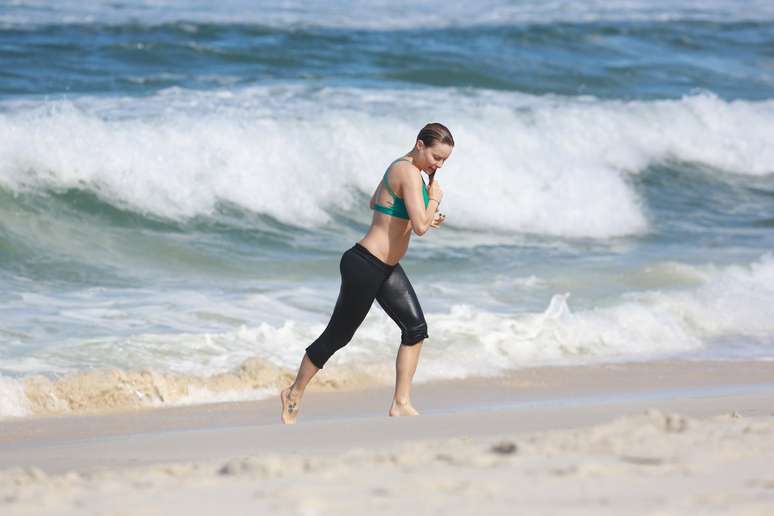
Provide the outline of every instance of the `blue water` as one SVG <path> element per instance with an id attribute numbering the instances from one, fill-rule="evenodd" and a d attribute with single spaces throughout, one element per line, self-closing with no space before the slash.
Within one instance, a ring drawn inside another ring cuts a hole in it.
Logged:
<path id="1" fill-rule="evenodd" d="M 0 4 L 0 415 L 30 412 L 18 390 L 36 373 L 51 379 L 108 368 L 204 378 L 258 357 L 267 368 L 291 369 L 327 321 L 338 290 L 338 256 L 363 235 L 371 219 L 366 203 L 389 161 L 409 150 L 418 129 L 427 121 L 442 121 L 453 131 L 458 146 L 438 177 L 445 187 L 446 226 L 414 241 L 404 262 L 428 317 L 431 332 L 417 380 L 497 373 L 529 365 L 680 356 L 771 357 L 774 351 L 774 8 L 767 2 L 664 2 L 488 2 L 452 8 L 441 2 L 218 2 L 48 2 L 40 0 Z M 354 341 L 333 359 L 332 377 L 362 373 L 378 381 L 388 379 L 400 332 L 375 308 Z M 242 385 L 245 390 L 274 385 L 266 379 Z"/>

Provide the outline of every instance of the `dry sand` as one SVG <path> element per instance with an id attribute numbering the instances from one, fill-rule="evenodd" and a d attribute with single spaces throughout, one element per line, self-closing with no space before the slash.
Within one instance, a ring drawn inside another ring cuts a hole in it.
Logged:
<path id="1" fill-rule="evenodd" d="M 44 417 L 0 421 L 0 514 L 210 515 L 218 511 L 233 514 L 442 514 L 713 514 L 774 515 L 774 362 L 675 362 L 528 369 L 498 379 L 472 379 L 415 386 L 414 403 L 424 415 L 414 418 L 387 418 L 391 390 L 382 388 L 332 393 L 308 392 L 296 426 L 279 425 L 279 400 L 275 400 L 63 417 Z"/>

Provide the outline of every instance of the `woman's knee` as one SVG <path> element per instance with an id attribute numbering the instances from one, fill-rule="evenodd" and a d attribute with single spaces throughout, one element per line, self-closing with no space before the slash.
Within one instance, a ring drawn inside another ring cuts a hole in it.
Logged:
<path id="1" fill-rule="evenodd" d="M 354 336 L 355 329 L 348 329 L 342 332 L 332 332 L 329 327 L 322 335 L 306 348 L 306 352 L 312 361 L 321 370 L 330 357 L 350 342 Z"/>
<path id="2" fill-rule="evenodd" d="M 402 345 L 414 345 L 428 338 L 428 328 L 426 322 L 424 321 L 402 331 L 401 342 Z"/>

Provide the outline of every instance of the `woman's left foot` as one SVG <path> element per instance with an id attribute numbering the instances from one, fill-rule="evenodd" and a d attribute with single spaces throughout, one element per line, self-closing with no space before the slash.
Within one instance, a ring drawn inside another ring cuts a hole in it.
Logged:
<path id="1" fill-rule="evenodd" d="M 399 403 L 396 401 L 394 399 L 392 405 L 389 411 L 389 416 L 393 417 L 400 416 L 416 416 L 420 413 L 412 406 L 410 402 L 403 403 Z"/>
<path id="2" fill-rule="evenodd" d="M 284 424 L 294 424 L 298 413 L 300 398 L 297 392 L 293 392 L 294 390 L 292 386 L 281 391 L 280 395 L 282 407 L 281 419 Z"/>

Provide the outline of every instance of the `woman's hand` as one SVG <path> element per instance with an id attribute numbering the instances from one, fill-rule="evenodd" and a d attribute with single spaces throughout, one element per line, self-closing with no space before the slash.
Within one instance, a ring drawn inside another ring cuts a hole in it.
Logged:
<path id="1" fill-rule="evenodd" d="M 444 222 L 446 217 L 444 213 L 437 212 L 434 217 L 433 221 L 431 223 L 431 227 L 434 228 L 438 228 Z"/>
<path id="2" fill-rule="evenodd" d="M 428 195 L 430 199 L 435 199 L 439 204 L 443 197 L 443 191 L 438 181 L 437 180 L 433 180 L 430 185 L 428 189 Z"/>

